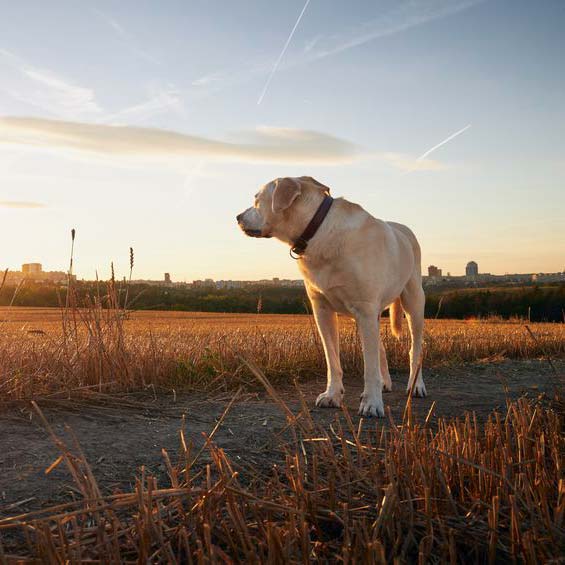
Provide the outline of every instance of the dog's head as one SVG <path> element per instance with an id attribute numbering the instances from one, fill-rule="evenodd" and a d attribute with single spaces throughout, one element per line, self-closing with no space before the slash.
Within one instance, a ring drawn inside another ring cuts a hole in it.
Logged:
<path id="1" fill-rule="evenodd" d="M 329 188 L 310 177 L 286 177 L 277 179 L 263 186 L 255 196 L 254 205 L 238 215 L 236 219 L 240 227 L 248 236 L 265 238 L 274 237 L 289 242 L 298 237 L 319 205 L 325 193 L 329 192 Z"/>

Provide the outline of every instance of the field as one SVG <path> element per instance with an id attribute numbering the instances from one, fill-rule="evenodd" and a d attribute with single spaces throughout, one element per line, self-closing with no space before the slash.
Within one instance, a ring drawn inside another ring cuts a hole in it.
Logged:
<path id="1" fill-rule="evenodd" d="M 0 317 L 0 560 L 142 562 L 302 562 L 310 560 L 357 562 L 505 562 L 512 559 L 532 563 L 560 558 L 564 551 L 565 484 L 563 480 L 563 403 L 561 393 L 565 363 L 565 325 L 473 320 L 463 321 L 427 320 L 424 365 L 429 398 L 407 401 L 404 391 L 407 378 L 409 341 L 406 328 L 400 340 L 391 337 L 386 318 L 382 330 L 395 390 L 384 398 L 389 411 L 385 420 L 360 420 L 356 415 L 362 371 L 361 347 L 352 322 L 341 319 L 341 355 L 345 373 L 346 399 L 342 410 L 315 409 L 312 402 L 325 385 L 322 347 L 310 316 L 213 314 L 172 312 L 130 312 L 91 306 L 87 308 L 49 309 L 2 308 Z"/>
<path id="2" fill-rule="evenodd" d="M 57 309 L 0 308 L 0 390 L 3 400 L 62 394 L 66 396 L 88 389 L 102 393 L 137 390 L 152 387 L 168 390 L 189 390 L 214 393 L 236 389 L 242 384 L 257 388 L 257 381 L 240 358 L 253 360 L 273 383 L 289 383 L 294 379 L 318 376 L 324 373 L 322 346 L 311 317 L 296 315 L 264 315 L 167 312 L 136 312 L 128 314 L 95 308 L 63 312 Z M 425 367 L 437 367 L 485 360 L 553 358 L 565 356 L 565 324 L 534 324 L 527 327 L 523 322 L 427 320 L 425 334 Z M 353 322 L 341 319 L 341 353 L 345 374 L 359 375 L 363 369 L 360 346 Z M 384 318 L 382 332 L 390 368 L 407 370 L 409 338 L 406 328 L 400 341 L 389 333 L 388 320 Z"/>

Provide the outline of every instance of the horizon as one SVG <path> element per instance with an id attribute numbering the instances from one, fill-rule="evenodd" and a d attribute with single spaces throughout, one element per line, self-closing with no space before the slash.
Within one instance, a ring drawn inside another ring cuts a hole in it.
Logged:
<path id="1" fill-rule="evenodd" d="M 310 175 L 331 187 L 332 194 L 359 203 L 374 216 L 407 224 L 416 234 L 422 246 L 422 274 L 433 264 L 457 277 L 469 260 L 477 261 L 481 273 L 554 273 L 563 270 L 565 231 L 564 173 L 565 77 L 558 72 L 565 47 L 565 4 L 553 0 L 538 4 L 505 0 L 358 1 L 347 5 L 298 0 L 275 6 L 254 0 L 243 7 L 219 1 L 152 5 L 131 2 L 84 4 L 64 0 L 45 11 L 39 1 L 7 5 L 0 27 L 0 184 L 0 235 L 5 244 L 0 262 L 5 266 L 21 268 L 22 256 L 41 263 L 47 272 L 68 264 L 71 228 L 77 228 L 74 273 L 81 279 L 108 278 L 112 260 L 118 274 L 129 273 L 129 247 L 135 251 L 134 278 L 158 280 L 167 271 L 177 280 L 217 280 L 298 279 L 300 274 L 284 243 L 246 239 L 236 224 L 235 215 L 250 205 L 257 188 L 276 177 Z"/>
<path id="2" fill-rule="evenodd" d="M 157 278 L 139 277 L 135 276 L 135 266 L 133 270 L 132 282 L 148 281 L 153 282 L 164 282 L 164 274 L 170 275 L 171 283 L 189 283 L 195 281 L 213 280 L 215 282 L 226 280 L 248 282 L 252 282 L 260 280 L 271 280 L 275 279 L 286 280 L 302 280 L 297 272 L 298 278 L 290 277 L 284 277 L 270 276 L 247 279 L 240 279 L 235 277 L 215 278 L 206 274 L 189 280 L 185 278 L 183 280 L 176 278 L 174 272 L 168 271 L 161 273 L 161 276 Z M 537 270 L 526 272 L 490 272 L 482 271 L 479 264 L 479 276 L 485 275 L 500 276 L 552 274 L 558 274 L 565 273 L 565 269 L 553 271 L 543 271 Z M 21 273 L 24 265 L 35 264 L 40 264 L 43 272 L 51 272 L 68 273 L 69 269 L 61 268 L 45 269 L 44 264 L 40 261 L 29 261 L 20 264 L 20 268 L 12 268 L 0 265 L 0 275 L 7 270 L 8 274 L 17 272 Z M 466 275 L 464 267 L 462 272 L 456 272 L 446 271 L 441 266 L 435 265 L 422 266 L 422 277 L 429 277 L 428 272 L 428 267 L 434 267 L 439 268 L 442 273 L 439 277 L 460 277 Z M 88 282 L 96 280 L 96 278 L 80 277 L 76 279 Z M 115 278 L 122 278 L 126 275 L 121 274 Z M 76 276 L 73 268 L 72 274 Z"/>

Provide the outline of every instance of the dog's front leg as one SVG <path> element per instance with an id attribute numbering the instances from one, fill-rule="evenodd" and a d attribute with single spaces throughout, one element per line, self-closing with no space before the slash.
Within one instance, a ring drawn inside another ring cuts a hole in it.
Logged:
<path id="1" fill-rule="evenodd" d="M 379 309 L 367 304 L 353 309 L 362 344 L 364 363 L 364 390 L 361 396 L 359 414 L 363 416 L 371 416 L 384 417 L 384 408 L 382 396 L 383 381 L 380 369 L 380 333 L 379 329 L 380 323 Z"/>
<path id="2" fill-rule="evenodd" d="M 337 407 L 341 406 L 344 390 L 342 382 L 343 373 L 340 362 L 339 351 L 339 336 L 337 315 L 325 298 L 321 296 L 313 296 L 311 300 L 314 315 L 318 330 L 322 340 L 327 367 L 327 386 L 325 392 L 319 395 L 316 401 L 316 406 L 325 407 Z"/>

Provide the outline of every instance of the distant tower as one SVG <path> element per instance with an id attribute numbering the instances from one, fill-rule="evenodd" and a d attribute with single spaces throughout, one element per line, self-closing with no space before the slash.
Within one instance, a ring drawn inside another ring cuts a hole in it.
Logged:
<path id="1" fill-rule="evenodd" d="M 171 280 L 170 273 L 164 273 L 164 282 L 167 284 L 171 284 Z"/>
<path id="2" fill-rule="evenodd" d="M 431 264 L 428 268 L 428 276 L 431 277 L 441 277 L 442 275 L 442 269 L 440 269 L 436 266 Z"/>
<path id="3" fill-rule="evenodd" d="M 478 265 L 475 261 L 471 261 L 467 263 L 466 268 L 466 276 L 476 276 L 479 274 L 478 269 Z"/>
<path id="4" fill-rule="evenodd" d="M 30 263 L 26 264 L 22 264 L 22 272 L 24 276 L 29 275 L 37 275 L 42 273 L 42 265 L 39 263 Z"/>

